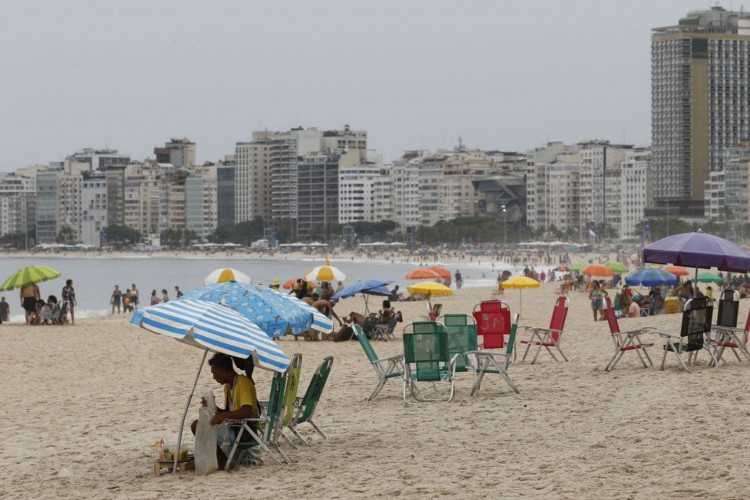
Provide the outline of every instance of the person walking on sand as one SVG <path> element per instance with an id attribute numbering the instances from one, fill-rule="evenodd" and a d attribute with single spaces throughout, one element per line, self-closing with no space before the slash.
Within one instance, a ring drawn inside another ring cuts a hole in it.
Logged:
<path id="1" fill-rule="evenodd" d="M 460 290 L 461 289 L 463 284 L 463 279 L 459 269 L 455 273 L 455 280 L 456 288 Z"/>
<path id="2" fill-rule="evenodd" d="M 596 322 L 598 314 L 603 321 L 605 318 L 604 298 L 608 296 L 608 292 L 602 288 L 597 280 L 593 280 L 589 294 L 589 298 L 591 302 L 591 306 L 593 313 L 593 318 Z"/>
<path id="3" fill-rule="evenodd" d="M 133 283 L 130 290 L 131 292 L 131 300 L 130 305 L 133 310 L 137 309 L 139 302 L 139 292 L 135 284 Z"/>
<path id="4" fill-rule="evenodd" d="M 71 321 L 70 320 L 71 324 L 74 324 L 74 314 L 75 306 L 77 306 L 77 303 L 75 295 L 75 291 L 73 287 L 73 282 L 71 278 L 66 281 L 66 286 L 62 288 L 61 296 L 63 301 L 67 301 L 68 303 Z"/>
<path id="5" fill-rule="evenodd" d="M 115 310 L 116 308 L 119 315 L 121 313 L 122 293 L 118 285 L 115 285 L 114 291 L 111 296 L 110 303 L 112 306 L 112 314 L 115 315 Z"/>
<path id="6" fill-rule="evenodd" d="M 37 313 L 37 301 L 41 298 L 39 288 L 35 283 L 31 283 L 24 286 L 20 289 L 20 295 L 21 305 L 25 312 L 25 319 L 27 325 L 31 324 Z"/>
<path id="7" fill-rule="evenodd" d="M 9 321 L 9 315 L 10 309 L 9 305 L 6 301 L 4 296 L 0 298 L 0 323 Z"/>

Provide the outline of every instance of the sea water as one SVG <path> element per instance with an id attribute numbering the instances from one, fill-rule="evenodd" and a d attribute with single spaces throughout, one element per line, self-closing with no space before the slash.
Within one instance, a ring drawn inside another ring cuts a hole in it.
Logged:
<path id="1" fill-rule="evenodd" d="M 76 318 L 103 316 L 111 312 L 110 300 L 115 284 L 119 285 L 123 293 L 135 283 L 139 291 L 140 305 L 147 305 L 153 289 L 161 299 L 161 290 L 166 289 L 170 298 L 175 299 L 175 286 L 179 286 L 184 293 L 203 285 L 204 278 L 215 269 L 225 267 L 235 268 L 247 274 L 255 284 L 268 285 L 276 278 L 283 283 L 289 279 L 302 277 L 314 267 L 326 263 L 320 258 L 279 260 L 275 259 L 222 259 L 209 256 L 169 257 L 132 256 L 116 258 L 106 256 L 66 257 L 53 254 L 34 258 L 0 256 L 0 280 L 4 280 L 14 272 L 25 266 L 42 264 L 62 272 L 60 278 L 38 284 L 44 300 L 50 295 L 60 296 L 66 279 L 72 279 L 77 298 Z M 407 286 L 413 282 L 405 279 L 406 274 L 420 264 L 385 260 L 341 259 L 331 259 L 331 264 L 347 275 L 346 285 L 360 279 L 383 279 L 392 281 L 405 291 Z M 460 268 L 465 287 L 484 286 L 494 286 L 498 270 L 509 269 L 515 275 L 519 270 L 488 260 L 483 262 L 475 260 L 470 263 L 443 265 L 453 273 Z M 11 322 L 23 322 L 23 317 L 18 290 L 0 292 L 11 305 Z M 439 261 L 421 265 L 442 265 Z"/>

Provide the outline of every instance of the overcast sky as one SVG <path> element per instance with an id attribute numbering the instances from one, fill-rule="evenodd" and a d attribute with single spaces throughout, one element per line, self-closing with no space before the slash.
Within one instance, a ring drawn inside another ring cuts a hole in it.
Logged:
<path id="1" fill-rule="evenodd" d="M 571 142 L 594 138 L 645 145 L 650 142 L 650 29 L 675 23 L 690 10 L 707 8 L 714 2 L 686 0 L 392 0 L 285 0 L 281 1 L 225 0 L 0 0 L 0 171 L 57 160 L 83 147 L 112 148 L 139 160 L 152 155 L 154 147 L 176 136 L 196 141 L 198 161 L 214 161 L 234 152 L 234 143 L 248 140 L 254 129 L 288 130 L 292 126 L 367 129 L 369 145 L 390 161 L 407 149 L 453 148 L 461 135 L 466 146 L 521 151 L 552 140 Z"/>

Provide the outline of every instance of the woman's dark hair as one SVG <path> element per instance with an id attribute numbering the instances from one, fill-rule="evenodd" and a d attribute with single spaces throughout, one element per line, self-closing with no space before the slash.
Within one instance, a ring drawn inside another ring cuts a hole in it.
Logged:
<path id="1" fill-rule="evenodd" d="M 252 355 L 247 358 L 243 359 L 244 358 L 233 357 L 232 359 L 239 370 L 244 371 L 249 380 L 254 383 L 253 376 L 254 367 L 254 363 Z"/>
<path id="2" fill-rule="evenodd" d="M 384 300 L 383 303 L 383 308 L 385 309 L 389 309 L 391 308 L 391 304 L 389 300 Z"/>
<path id="3" fill-rule="evenodd" d="M 67 281 L 66 279 L 66 285 L 68 286 L 72 285 L 72 279 L 68 279 Z"/>

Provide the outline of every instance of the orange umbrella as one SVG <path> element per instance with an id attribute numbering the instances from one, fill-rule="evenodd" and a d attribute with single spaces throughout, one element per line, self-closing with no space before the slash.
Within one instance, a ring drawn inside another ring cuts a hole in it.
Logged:
<path id="1" fill-rule="evenodd" d="M 614 276 L 614 271 L 610 268 L 606 266 L 597 264 L 592 264 L 585 267 L 582 271 L 582 273 L 589 276 L 600 277 L 610 277 Z"/>
<path id="2" fill-rule="evenodd" d="M 447 280 L 450 280 L 452 276 L 450 271 L 440 266 L 429 266 L 425 269 L 429 269 L 434 271 L 439 274 L 440 277 Z"/>
<path id="3" fill-rule="evenodd" d="M 406 279 L 414 280 L 419 279 L 427 279 L 444 278 L 438 272 L 433 269 L 429 268 L 424 268 L 420 267 L 415 269 L 411 271 L 406 275 Z"/>
<path id="4" fill-rule="evenodd" d="M 668 272 L 677 276 L 685 276 L 689 275 L 689 273 L 684 267 L 680 266 L 671 265 L 667 265 L 662 268 L 664 271 Z"/>
<path id="5" fill-rule="evenodd" d="M 284 283 L 283 286 L 284 289 L 289 289 L 289 290 L 293 288 L 297 281 L 297 279 L 293 278 Z M 307 281 L 308 288 L 311 287 L 317 287 L 317 283 L 314 281 Z"/>

